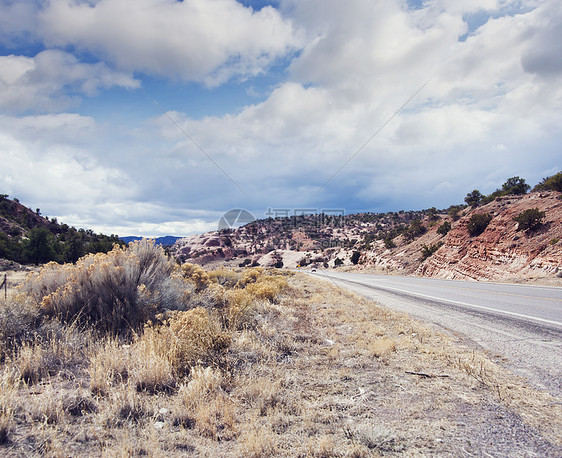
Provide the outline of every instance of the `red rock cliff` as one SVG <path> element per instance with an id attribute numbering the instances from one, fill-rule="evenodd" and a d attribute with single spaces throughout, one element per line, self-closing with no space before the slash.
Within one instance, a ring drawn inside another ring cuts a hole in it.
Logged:
<path id="1" fill-rule="evenodd" d="M 469 211 L 448 234 L 442 247 L 416 270 L 418 275 L 453 279 L 494 280 L 505 280 L 517 277 L 533 277 L 552 276 L 562 273 L 562 203 L 557 192 L 543 192 L 520 196 L 505 196 L 485 206 Z M 522 212 L 535 207 L 546 213 L 542 227 L 532 232 L 518 230 L 518 223 L 513 219 Z M 478 236 L 472 238 L 467 229 L 467 224 L 473 213 L 489 213 L 493 218 L 484 232 Z"/>

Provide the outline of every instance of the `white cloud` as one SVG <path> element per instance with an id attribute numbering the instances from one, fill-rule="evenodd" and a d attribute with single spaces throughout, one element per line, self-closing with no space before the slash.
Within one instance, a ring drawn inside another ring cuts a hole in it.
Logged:
<path id="1" fill-rule="evenodd" d="M 34 33 L 37 27 L 36 15 L 38 6 L 35 0 L 0 0 L 0 42 L 12 47 L 16 46 L 20 41 L 25 40 L 34 41 Z"/>
<path id="2" fill-rule="evenodd" d="M 191 81 L 203 81 L 210 85 L 219 84 L 234 76 L 247 76 L 259 74 L 274 60 L 285 55 L 298 45 L 292 25 L 270 6 L 256 12 L 233 0 L 187 0 L 180 2 L 173 0 L 137 0 L 133 3 L 127 0 L 102 0 L 91 2 L 72 0 L 51 0 L 39 16 L 41 34 L 48 44 L 56 46 L 76 46 L 109 61 L 123 71 L 140 71 L 149 74 Z"/>
<path id="3" fill-rule="evenodd" d="M 408 9 L 405 1 L 331 0 L 283 1 L 280 12 L 267 7 L 255 13 L 232 0 L 185 1 L 157 0 L 84 2 L 52 0 L 41 15 L 41 34 L 57 46 L 77 47 L 108 60 L 108 64 L 81 64 L 60 50 L 34 57 L 6 56 L 0 71 L 0 83 L 21 94 L 16 97 L 0 91 L 0 103 L 9 110 L 70 105 L 73 97 L 125 82 L 126 74 L 108 70 L 137 71 L 212 84 L 261 71 L 299 44 L 294 30 L 307 32 L 302 52 L 293 59 L 286 78 L 262 101 L 226 115 L 193 119 L 181 111 L 168 113 L 251 197 L 244 196 L 205 155 L 163 115 L 130 128 L 71 114 L 0 119 L 0 154 L 15 154 L 9 173 L 2 169 L 0 176 L 10 191 L 30 189 L 35 199 L 47 195 L 71 223 L 109 232 L 150 235 L 179 234 L 212 229 L 222 211 L 243 206 L 261 217 L 265 208 L 331 208 L 393 210 L 457 204 L 474 187 L 490 193 L 509 176 L 520 175 L 532 183 L 560 168 L 559 146 L 562 141 L 562 88 L 558 63 L 560 8 L 557 1 L 518 2 L 520 13 L 503 14 L 512 5 L 502 1 L 428 1 L 422 9 Z M 315 193 L 391 116 L 432 75 L 431 81 L 322 191 Z M 467 15 L 483 13 L 489 10 L 490 17 L 463 41 L 458 39 L 468 32 Z M 42 188 L 42 173 L 48 175 Z"/>
<path id="4" fill-rule="evenodd" d="M 136 223 L 132 222 L 120 225 L 119 222 L 113 221 L 105 225 L 96 223 L 92 223 L 92 219 L 81 219 L 71 215 L 66 216 L 62 215 L 60 221 L 73 221 L 73 225 L 94 230 L 95 232 L 107 234 L 117 234 L 121 236 L 134 236 L 151 237 L 153 238 L 170 235 L 175 236 L 184 236 L 212 231 L 217 229 L 219 221 L 211 222 L 196 219 L 177 221 L 168 221 L 164 223 Z"/>
<path id="5" fill-rule="evenodd" d="M 27 110 L 42 111 L 61 111 L 77 103 L 81 95 L 93 96 L 101 89 L 106 89 L 113 86 L 130 87 L 135 87 L 137 83 L 126 73 L 112 71 L 103 63 L 92 64 L 79 62 L 73 55 L 59 50 L 46 50 L 33 57 L 28 57 L 17 55 L 0 56 L 0 109 L 9 112 L 22 112 Z"/>
<path id="6" fill-rule="evenodd" d="M 10 116 L 0 115 L 1 131 L 19 140 L 28 144 L 40 144 L 48 147 L 52 145 L 86 144 L 92 140 L 98 129 L 96 122 L 93 118 L 70 113 L 64 113 L 60 114 L 53 114 L 34 116 L 14 117 Z"/>
<path id="7" fill-rule="evenodd" d="M 218 223 L 221 213 L 210 211 L 195 211 L 168 207 L 154 203 L 141 202 L 130 200 L 118 201 L 114 200 L 98 205 L 89 212 L 83 212 L 72 214 L 60 214 L 60 221 L 72 221 L 72 224 L 78 227 L 86 227 L 105 234 L 115 233 L 122 236 L 133 235 L 149 237 L 156 237 L 168 235 L 186 235 L 214 230 L 218 227 Z"/>
<path id="8" fill-rule="evenodd" d="M 246 107 L 239 114 L 193 120 L 179 113 L 173 114 L 199 143 L 266 205 L 284 200 L 291 205 L 300 205 L 317 201 L 349 201 L 362 208 L 376 200 L 403 208 L 450 202 L 454 197 L 442 193 L 455 193 L 458 199 L 477 183 L 489 184 L 516 174 L 526 175 L 531 183 L 556 157 L 553 145 L 561 135 L 562 89 L 559 84 L 536 77 L 522 69 L 521 58 L 533 47 L 536 25 L 557 11 L 556 2 L 549 2 L 533 11 L 491 19 L 464 42 L 458 40 L 467 30 L 462 16 L 468 12 L 501 6 L 497 2 L 463 3 L 452 10 L 432 4 L 425 10 L 409 11 L 399 2 L 376 3 L 357 0 L 345 3 L 322 0 L 294 4 L 295 22 L 314 37 L 291 67 L 291 80 L 281 84 L 264 102 Z M 434 78 L 423 91 L 350 162 L 320 196 L 315 196 L 314 188 L 324 183 L 395 111 L 433 73 Z M 164 117 L 166 138 L 177 138 L 176 153 L 187 155 L 192 147 Z M 541 145 L 542 151 L 531 168 L 528 164 L 531 145 Z"/>
<path id="9" fill-rule="evenodd" d="M 92 138 L 96 128 L 93 119 L 70 114 L 18 118 L 1 117 L 0 140 L 0 161 L 2 165 L 0 172 L 0 186 L 8 194 L 33 203 L 42 208 L 46 208 L 52 216 L 68 207 L 79 208 L 86 212 L 90 209 L 117 195 L 123 198 L 131 198 L 137 189 L 129 180 L 126 173 L 113 167 L 102 164 L 78 143 L 68 141 L 79 133 L 83 135 L 84 142 Z"/>
<path id="10" fill-rule="evenodd" d="M 556 77 L 560 78 L 562 75 L 562 5 L 560 3 L 544 8 L 539 9 L 545 14 L 538 14 L 534 26 L 530 31 L 534 35 L 527 51 L 522 57 L 522 65 L 525 71 L 545 77 Z"/>

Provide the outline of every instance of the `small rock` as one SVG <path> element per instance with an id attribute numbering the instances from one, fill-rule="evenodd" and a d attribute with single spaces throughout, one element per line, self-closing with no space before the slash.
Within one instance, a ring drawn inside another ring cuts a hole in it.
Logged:
<path id="1" fill-rule="evenodd" d="M 161 408 L 158 413 L 161 415 L 165 415 L 169 414 L 169 410 L 165 408 Z"/>
<path id="2" fill-rule="evenodd" d="M 165 423 L 161 421 L 158 421 L 153 424 L 154 428 L 161 430 L 164 428 L 165 424 Z"/>

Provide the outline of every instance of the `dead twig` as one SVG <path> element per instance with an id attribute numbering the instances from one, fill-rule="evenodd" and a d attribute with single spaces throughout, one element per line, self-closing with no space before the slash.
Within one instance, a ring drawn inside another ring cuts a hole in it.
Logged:
<path id="1" fill-rule="evenodd" d="M 420 372 L 406 371 L 404 372 L 407 374 L 419 376 L 425 378 L 445 378 L 450 377 L 449 375 L 445 374 L 429 374 Z"/>

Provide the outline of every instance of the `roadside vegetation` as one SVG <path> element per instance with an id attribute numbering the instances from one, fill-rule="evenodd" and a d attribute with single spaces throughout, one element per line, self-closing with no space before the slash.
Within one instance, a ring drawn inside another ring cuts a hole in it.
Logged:
<path id="1" fill-rule="evenodd" d="M 75 265 L 47 264 L 10 292 L 8 303 L 0 305 L 0 454 L 12 456 L 46 455 L 51 456 L 307 456 L 316 457 L 459 454 L 466 450 L 507 455 L 524 450 L 553 455 L 560 452 L 562 408 L 548 394 L 535 391 L 501 369 L 488 358 L 411 319 L 321 281 L 283 271 L 257 268 L 205 270 L 193 264 L 176 265 L 158 246 L 144 241 L 81 258 Z M 487 424 L 494 424 L 494 432 L 514 439 L 509 441 L 495 440 Z"/>

